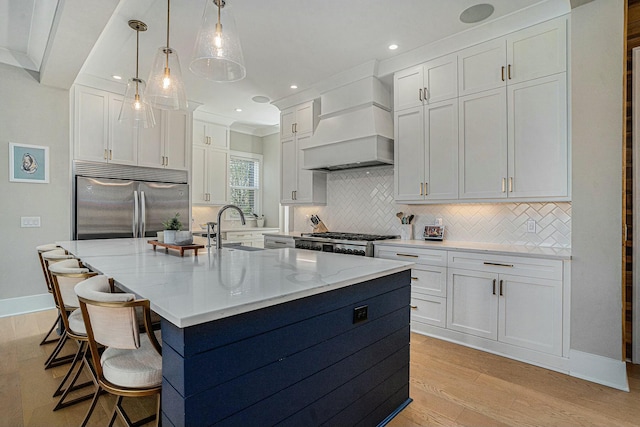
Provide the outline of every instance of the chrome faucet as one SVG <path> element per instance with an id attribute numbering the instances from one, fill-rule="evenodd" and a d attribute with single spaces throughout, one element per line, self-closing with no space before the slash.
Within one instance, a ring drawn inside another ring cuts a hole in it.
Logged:
<path id="1" fill-rule="evenodd" d="M 214 232 L 216 223 L 214 222 L 207 222 L 207 248 L 210 248 L 211 246 L 211 233 Z"/>
<path id="2" fill-rule="evenodd" d="M 245 225 L 246 223 L 244 215 L 242 211 L 238 206 L 234 205 L 225 205 L 220 209 L 218 213 L 217 220 L 218 227 L 216 237 L 216 247 L 219 251 L 222 247 L 222 244 L 221 239 L 222 241 L 221 218 L 222 214 L 226 209 L 232 208 L 238 211 L 240 215 L 242 225 Z"/>

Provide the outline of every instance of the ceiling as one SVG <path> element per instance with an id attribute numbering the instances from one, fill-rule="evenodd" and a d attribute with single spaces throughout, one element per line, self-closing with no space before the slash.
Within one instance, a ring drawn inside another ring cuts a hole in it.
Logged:
<path id="1" fill-rule="evenodd" d="M 382 61 L 539 3 L 552 1 L 570 4 L 567 0 L 336 0 L 227 0 L 228 10 L 233 12 L 243 48 L 247 77 L 242 81 L 231 83 L 216 83 L 198 77 L 189 71 L 189 64 L 206 0 L 174 0 L 171 4 L 171 47 L 178 52 L 189 101 L 202 104 L 198 111 L 208 111 L 236 123 L 267 127 L 279 123 L 279 110 L 273 105 L 251 101 L 255 95 L 267 96 L 272 101 L 292 96 L 338 73 L 371 61 Z M 122 76 L 124 82 L 135 74 L 135 32 L 127 26 L 128 19 L 144 20 L 149 29 L 140 35 L 140 77 L 146 80 L 157 49 L 165 43 L 167 0 L 0 0 L 0 58 L 1 62 L 39 72 L 41 83 L 68 88 L 79 75 L 113 83 L 113 74 Z M 496 8 L 492 16 L 481 24 L 463 24 L 458 17 L 467 7 L 487 1 Z M 392 42 L 400 46 L 396 51 L 387 49 Z M 299 89 L 290 89 L 295 83 Z"/>

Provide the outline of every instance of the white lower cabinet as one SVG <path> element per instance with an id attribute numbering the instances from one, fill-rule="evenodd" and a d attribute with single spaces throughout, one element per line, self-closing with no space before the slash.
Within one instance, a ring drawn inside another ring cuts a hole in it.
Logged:
<path id="1" fill-rule="evenodd" d="M 263 245 L 265 249 L 291 248 L 295 248 L 295 242 L 292 236 L 276 235 L 264 235 L 264 241 Z"/>
<path id="2" fill-rule="evenodd" d="M 223 236 L 227 241 L 232 242 L 240 242 L 244 246 L 249 246 L 261 248 L 264 248 L 264 240 L 265 238 L 264 233 L 270 233 L 277 232 L 279 229 L 267 228 L 256 230 L 249 229 L 241 231 L 233 231 L 225 232 L 226 236 L 227 237 Z"/>
<path id="3" fill-rule="evenodd" d="M 411 272 L 411 330 L 415 332 L 449 340 L 544 366 L 565 370 L 568 352 L 569 322 L 568 309 L 569 261 L 525 256 L 421 248 L 417 245 L 397 246 L 389 244 L 375 245 L 375 257 L 415 262 Z"/>

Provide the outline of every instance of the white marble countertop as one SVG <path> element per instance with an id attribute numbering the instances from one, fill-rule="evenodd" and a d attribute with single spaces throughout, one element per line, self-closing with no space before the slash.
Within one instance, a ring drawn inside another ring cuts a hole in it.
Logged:
<path id="1" fill-rule="evenodd" d="M 396 239 L 398 240 L 386 240 L 376 242 L 376 245 L 388 245 L 400 247 L 412 247 L 442 250 L 452 250 L 481 253 L 490 253 L 500 255 L 515 255 L 530 256 L 538 258 L 542 258 L 562 260 L 571 260 L 571 249 L 563 248 L 542 247 L 519 245 L 509 245 L 473 242 L 447 241 L 405 240 Z"/>
<path id="2" fill-rule="evenodd" d="M 412 263 L 294 249 L 251 251 L 223 248 L 221 254 L 214 250 L 209 253 L 201 250 L 199 256 L 193 256 L 193 251 L 187 251 L 183 258 L 174 250 L 167 254 L 162 250 L 154 251 L 145 239 L 104 239 L 56 242 L 61 246 L 78 257 L 94 270 L 114 278 L 118 287 L 149 300 L 154 311 L 175 325 L 182 328 L 251 311 L 348 286 L 412 268 Z"/>

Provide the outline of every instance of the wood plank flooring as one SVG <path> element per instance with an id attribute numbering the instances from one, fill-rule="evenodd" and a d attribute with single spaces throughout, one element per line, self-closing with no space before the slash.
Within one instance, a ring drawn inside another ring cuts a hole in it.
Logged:
<path id="1" fill-rule="evenodd" d="M 391 427 L 458 426 L 640 426 L 640 365 L 627 365 L 631 392 L 627 393 L 512 360 L 412 333 L 410 396 L 415 400 L 390 423 Z M 0 426 L 14 427 L 25 426 L 74 426 L 80 424 L 89 405 L 88 401 L 55 412 L 51 411 L 56 401 L 51 396 L 61 378 L 66 373 L 67 365 L 44 371 L 43 364 L 54 345 L 37 345 L 57 315 L 54 310 L 0 319 Z M 106 425 L 114 400 L 110 395 L 103 395 L 90 421 L 91 426 Z M 155 408 L 153 399 L 131 399 L 124 404 L 135 419 L 152 412 Z M 75 343 L 69 343 L 65 350 L 69 353 L 75 352 Z"/>

